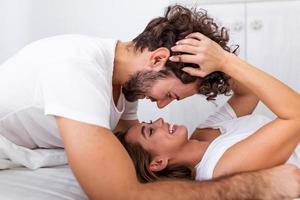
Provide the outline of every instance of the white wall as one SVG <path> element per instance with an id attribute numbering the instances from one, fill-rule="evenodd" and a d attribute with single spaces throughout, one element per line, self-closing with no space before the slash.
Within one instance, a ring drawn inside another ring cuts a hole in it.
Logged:
<path id="1" fill-rule="evenodd" d="M 31 28 L 29 24 L 30 23 L 29 16 L 30 8 L 30 4 L 27 4 L 26 1 L 8 0 L 0 0 L 0 63 L 2 63 L 7 57 L 11 55 L 15 52 L 21 47 L 28 43 L 29 31 Z"/>
<path id="2" fill-rule="evenodd" d="M 41 38 L 59 34 L 70 33 L 76 33 L 94 35 L 101 37 L 115 38 L 122 40 L 128 40 L 132 39 L 140 32 L 144 29 L 149 20 L 162 14 L 168 3 L 168 0 L 128 0 L 126 1 L 116 0 L 29 0 L 0 0 L 0 63 L 2 62 L 26 44 L 30 42 Z"/>

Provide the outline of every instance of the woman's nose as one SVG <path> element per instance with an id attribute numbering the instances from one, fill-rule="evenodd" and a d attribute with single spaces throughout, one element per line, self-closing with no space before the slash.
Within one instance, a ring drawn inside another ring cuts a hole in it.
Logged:
<path id="1" fill-rule="evenodd" d="M 158 118 L 157 121 L 156 119 L 154 123 L 159 126 L 161 126 L 165 123 L 164 122 L 163 118 Z"/>

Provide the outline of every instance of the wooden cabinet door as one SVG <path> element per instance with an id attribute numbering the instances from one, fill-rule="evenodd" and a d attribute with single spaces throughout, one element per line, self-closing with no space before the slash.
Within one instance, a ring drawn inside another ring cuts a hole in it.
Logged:
<path id="1" fill-rule="evenodd" d="M 230 41 L 229 40 L 229 45 L 238 45 L 240 46 L 239 51 L 239 56 L 244 59 L 246 54 L 245 49 L 246 51 L 246 39 L 245 41 L 246 29 L 245 4 L 240 3 L 242 4 L 220 4 L 204 5 L 200 7 L 206 10 L 207 10 L 209 16 L 210 16 L 215 19 L 217 19 L 215 21 L 222 26 L 226 27 L 229 31 Z"/>
<path id="2" fill-rule="evenodd" d="M 246 57 L 247 61 L 264 70 L 276 77 L 300 93 L 300 58 L 299 54 L 300 50 L 300 1 L 275 1 L 273 2 L 251 3 L 247 3 L 247 21 L 246 44 L 247 47 L 246 52 Z M 274 117 L 274 116 L 265 106 L 260 104 L 255 112 L 260 112 L 268 115 Z"/>

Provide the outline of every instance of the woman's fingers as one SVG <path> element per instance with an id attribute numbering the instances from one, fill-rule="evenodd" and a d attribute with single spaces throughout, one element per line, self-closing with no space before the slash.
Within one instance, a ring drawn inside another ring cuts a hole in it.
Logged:
<path id="1" fill-rule="evenodd" d="M 202 77 L 211 72 L 216 71 L 220 71 L 220 70 L 226 61 L 228 53 L 218 44 L 212 40 L 200 33 L 190 33 L 186 38 L 181 40 L 177 42 L 175 46 L 170 49 L 173 51 L 183 53 L 180 55 L 175 55 L 170 57 L 170 60 L 174 62 L 192 63 L 201 66 L 201 71 L 195 71 L 195 69 L 191 69 L 189 72 L 193 75 Z"/>
<path id="2" fill-rule="evenodd" d="M 201 41 L 202 40 L 204 40 L 208 38 L 204 35 L 198 32 L 193 32 L 195 33 L 192 33 L 186 36 L 186 38 L 194 38 Z"/>
<path id="3" fill-rule="evenodd" d="M 193 76 L 204 77 L 207 75 L 209 74 L 203 71 L 202 72 L 200 68 L 184 67 L 182 70 L 187 73 Z"/>
<path id="4" fill-rule="evenodd" d="M 188 44 L 183 44 L 185 45 L 177 45 L 172 47 L 171 50 L 175 52 L 182 52 L 192 54 L 197 54 L 199 51 L 200 50 L 199 47 L 192 46 Z"/>
<path id="5" fill-rule="evenodd" d="M 199 40 L 192 38 L 187 38 L 180 40 L 176 42 L 176 45 L 190 45 L 196 47 L 200 46 L 201 44 Z"/>
<path id="6" fill-rule="evenodd" d="M 181 54 L 183 55 L 178 55 L 169 57 L 169 61 L 170 59 L 172 62 L 176 62 L 191 63 L 195 63 L 195 64 L 199 63 L 200 56 L 191 55 L 185 54 Z"/>

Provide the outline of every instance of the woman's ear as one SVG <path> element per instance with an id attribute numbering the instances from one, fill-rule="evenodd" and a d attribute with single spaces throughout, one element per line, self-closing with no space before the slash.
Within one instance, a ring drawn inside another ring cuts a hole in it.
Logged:
<path id="1" fill-rule="evenodd" d="M 163 69 L 170 56 L 170 52 L 169 49 L 165 48 L 166 47 L 161 47 L 151 52 L 150 59 L 150 65 L 151 67 L 156 69 L 159 70 Z"/>
<path id="2" fill-rule="evenodd" d="M 154 172 L 157 172 L 162 170 L 166 168 L 168 164 L 168 159 L 165 157 L 157 157 L 153 159 L 150 164 L 149 169 Z"/>

